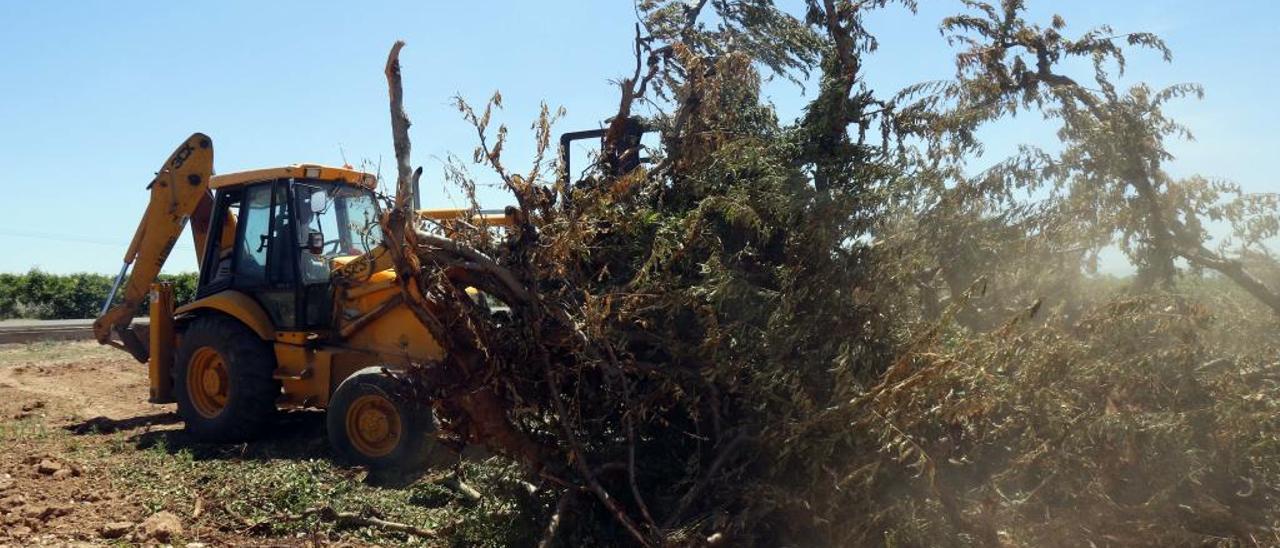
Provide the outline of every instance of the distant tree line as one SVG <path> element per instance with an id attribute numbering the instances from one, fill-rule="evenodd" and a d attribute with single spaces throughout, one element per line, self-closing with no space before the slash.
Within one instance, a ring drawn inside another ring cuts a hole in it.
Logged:
<path id="1" fill-rule="evenodd" d="M 79 273 L 62 275 L 47 273 L 36 268 L 24 274 L 0 273 L 0 319 L 24 318 L 37 319 L 60 319 L 93 318 L 98 315 L 114 281 L 113 276 L 90 273 Z M 194 297 L 197 281 L 196 273 L 183 273 L 174 275 L 161 275 L 160 280 L 174 283 L 175 300 L 179 304 L 189 302 Z M 140 314 L 145 314 L 146 302 Z"/>

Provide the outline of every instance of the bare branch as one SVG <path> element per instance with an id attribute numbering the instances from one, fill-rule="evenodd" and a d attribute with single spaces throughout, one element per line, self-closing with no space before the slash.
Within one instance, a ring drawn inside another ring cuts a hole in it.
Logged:
<path id="1" fill-rule="evenodd" d="M 410 164 L 411 148 L 408 130 L 411 125 L 403 106 L 403 94 L 399 54 L 406 42 L 397 40 L 391 49 L 388 56 L 385 69 L 390 99 L 390 110 L 394 148 L 397 164 L 396 208 L 401 209 L 408 207 L 412 201 L 411 197 L 421 170 L 416 174 Z"/>

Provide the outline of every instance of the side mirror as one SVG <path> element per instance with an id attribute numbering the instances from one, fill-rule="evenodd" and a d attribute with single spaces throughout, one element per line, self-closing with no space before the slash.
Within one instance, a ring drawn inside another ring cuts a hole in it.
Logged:
<path id="1" fill-rule="evenodd" d="M 320 255 L 323 253 L 324 241 L 323 233 L 313 231 L 308 233 L 307 243 L 306 247 L 309 252 L 314 255 Z"/>
<path id="2" fill-rule="evenodd" d="M 329 194 L 323 190 L 317 190 L 312 193 L 309 201 L 311 210 L 313 214 L 319 214 L 325 212 L 329 205 Z"/>

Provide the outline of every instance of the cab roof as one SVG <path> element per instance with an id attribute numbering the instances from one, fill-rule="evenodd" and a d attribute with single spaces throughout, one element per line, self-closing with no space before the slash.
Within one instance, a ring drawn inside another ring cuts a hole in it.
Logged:
<path id="1" fill-rule="evenodd" d="M 292 178 L 302 178 L 343 182 L 372 189 L 376 187 L 376 177 L 371 174 L 344 167 L 336 167 L 317 164 L 294 164 L 286 166 L 243 171 L 212 176 L 210 180 L 210 188 L 215 189 L 233 187 L 263 181 Z"/>

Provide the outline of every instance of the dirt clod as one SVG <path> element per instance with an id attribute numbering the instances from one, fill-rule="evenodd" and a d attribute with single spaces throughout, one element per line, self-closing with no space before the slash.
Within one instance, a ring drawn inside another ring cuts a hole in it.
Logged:
<path id="1" fill-rule="evenodd" d="M 183 527 L 179 518 L 171 512 L 161 511 L 147 518 L 140 526 L 140 537 L 144 540 L 152 540 L 160 542 L 168 542 L 182 534 Z"/>
<path id="2" fill-rule="evenodd" d="M 54 503 L 49 505 L 31 505 L 23 508 L 22 512 L 23 516 L 33 520 L 46 521 L 52 518 L 66 515 L 71 513 L 75 508 L 69 504 Z"/>
<path id="3" fill-rule="evenodd" d="M 106 523 L 101 526 L 98 531 L 101 537 L 107 539 L 115 539 L 120 538 L 127 534 L 134 529 L 135 523 L 124 521 Z"/>
<path id="4" fill-rule="evenodd" d="M 37 400 L 23 405 L 20 411 L 12 415 L 13 420 L 20 420 L 28 418 L 34 415 L 36 411 L 45 408 L 45 402 Z"/>
<path id="5" fill-rule="evenodd" d="M 67 469 L 59 462 L 48 459 L 43 459 L 36 466 L 36 471 L 43 475 L 52 475 L 56 472 Z"/>
<path id="6" fill-rule="evenodd" d="M 21 506 L 26 502 L 26 498 L 22 495 L 18 494 L 14 494 L 0 499 L 0 510 L 10 510 Z"/>
<path id="7" fill-rule="evenodd" d="M 48 513 L 47 518 L 64 516 L 70 514 L 75 510 L 75 505 L 68 503 L 53 503 L 48 506 Z"/>

